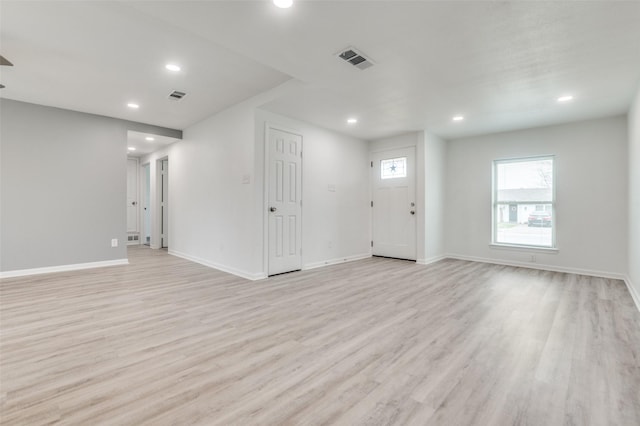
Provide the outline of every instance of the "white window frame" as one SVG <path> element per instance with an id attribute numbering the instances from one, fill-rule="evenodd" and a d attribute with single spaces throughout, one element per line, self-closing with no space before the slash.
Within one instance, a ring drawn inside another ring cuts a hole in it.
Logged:
<path id="1" fill-rule="evenodd" d="M 492 224 L 492 238 L 491 245 L 499 247 L 507 247 L 557 251 L 556 234 L 556 166 L 555 155 L 545 155 L 541 156 L 523 157 L 494 160 L 492 164 L 492 212 L 491 216 Z M 503 204 L 508 205 L 513 203 L 506 201 L 498 202 L 497 191 L 497 167 L 501 164 L 522 162 L 538 161 L 542 160 L 552 160 L 552 201 L 546 201 L 536 200 L 519 203 L 534 206 L 542 204 L 551 204 L 551 223 L 552 239 L 551 246 L 521 244 L 498 242 L 497 237 L 498 228 L 497 223 L 497 214 L 498 206 Z"/>

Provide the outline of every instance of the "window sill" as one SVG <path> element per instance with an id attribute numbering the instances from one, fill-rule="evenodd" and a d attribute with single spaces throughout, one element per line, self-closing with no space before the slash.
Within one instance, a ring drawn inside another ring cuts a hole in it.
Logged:
<path id="1" fill-rule="evenodd" d="M 531 251 L 544 253 L 555 254 L 559 252 L 559 248 L 552 248 L 531 246 L 519 245 L 504 244 L 496 243 L 492 243 L 488 246 L 493 249 L 505 250 L 526 251 Z"/>

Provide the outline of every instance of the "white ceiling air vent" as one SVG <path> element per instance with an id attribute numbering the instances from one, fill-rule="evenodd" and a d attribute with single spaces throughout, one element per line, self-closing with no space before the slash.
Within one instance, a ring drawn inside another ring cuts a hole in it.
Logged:
<path id="1" fill-rule="evenodd" d="M 368 58 L 362 53 L 353 47 L 350 47 L 337 54 L 338 57 L 349 63 L 359 69 L 364 70 L 374 65 L 374 62 Z"/>
<path id="2" fill-rule="evenodd" d="M 180 100 L 187 95 L 185 94 L 187 93 L 175 90 L 169 94 L 169 99 L 176 100 Z"/>

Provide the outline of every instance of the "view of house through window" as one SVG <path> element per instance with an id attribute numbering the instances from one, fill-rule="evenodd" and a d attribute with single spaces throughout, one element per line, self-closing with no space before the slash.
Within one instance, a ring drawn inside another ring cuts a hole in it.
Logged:
<path id="1" fill-rule="evenodd" d="M 555 224 L 554 211 L 555 200 L 554 181 L 554 157 L 538 157 L 532 158 L 494 161 L 493 203 L 493 243 L 524 246 L 545 247 L 550 248 L 555 247 L 554 228 Z"/>

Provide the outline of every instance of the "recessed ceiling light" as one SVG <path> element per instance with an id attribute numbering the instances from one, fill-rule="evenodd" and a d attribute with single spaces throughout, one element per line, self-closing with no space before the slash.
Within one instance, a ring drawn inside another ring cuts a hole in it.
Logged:
<path id="1" fill-rule="evenodd" d="M 556 100 L 559 102 L 567 102 L 573 100 L 573 96 L 571 95 L 565 95 L 560 97 Z"/>
<path id="2" fill-rule="evenodd" d="M 177 72 L 181 70 L 181 67 L 175 64 L 166 64 L 165 67 L 167 70 Z"/>
<path id="3" fill-rule="evenodd" d="M 145 139 L 148 141 L 153 141 L 156 140 L 152 137 L 146 137 Z"/>
<path id="4" fill-rule="evenodd" d="M 356 122 L 359 121 L 355 118 L 349 118 L 348 120 L 347 118 L 347 123 L 352 124 L 358 123 Z"/>
<path id="5" fill-rule="evenodd" d="M 129 103 L 126 105 L 130 108 L 134 109 L 138 109 L 139 107 L 139 105 L 135 103 Z"/>
<path id="6" fill-rule="evenodd" d="M 288 8 L 292 6 L 293 2 L 293 0 L 273 0 L 274 5 L 275 5 L 280 8 Z"/>
<path id="7" fill-rule="evenodd" d="M 137 149 L 134 147 L 128 147 L 128 150 L 130 151 L 134 151 Z"/>
<path id="8" fill-rule="evenodd" d="M 460 121 L 464 120 L 464 116 L 460 115 L 457 115 L 452 118 L 453 121 Z"/>

